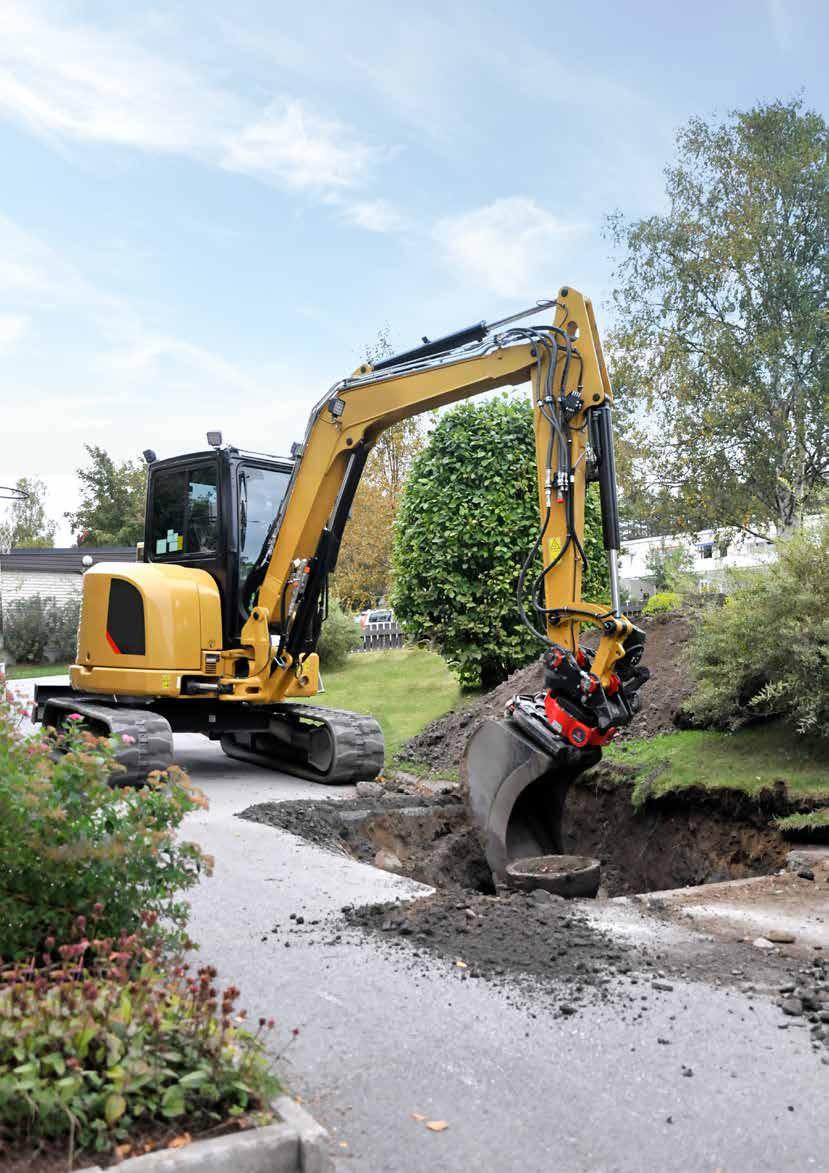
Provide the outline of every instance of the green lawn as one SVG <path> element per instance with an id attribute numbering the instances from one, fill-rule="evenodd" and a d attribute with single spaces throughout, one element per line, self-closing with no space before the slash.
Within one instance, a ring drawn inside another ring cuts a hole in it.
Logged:
<path id="1" fill-rule="evenodd" d="M 6 665 L 6 679 L 19 679 L 58 675 L 66 675 L 68 671 L 68 664 L 37 664 L 21 663 L 14 665 Z"/>
<path id="2" fill-rule="evenodd" d="M 786 733 L 779 724 L 766 724 L 731 734 L 706 731 L 683 731 L 659 736 L 650 740 L 639 739 L 612 745 L 605 753 L 606 760 L 636 767 L 639 775 L 634 800 L 688 786 L 731 787 L 753 793 L 780 780 L 786 781 L 788 792 L 794 796 L 829 796 L 829 756 L 825 746 Z"/>
<path id="3" fill-rule="evenodd" d="M 459 702 L 461 695 L 457 680 L 438 655 L 422 649 L 415 648 L 353 654 L 343 669 L 322 671 L 325 692 L 313 699 L 319 704 L 373 715 L 379 722 L 385 735 L 387 760 L 391 760 L 405 741 L 434 719 L 445 713 Z"/>

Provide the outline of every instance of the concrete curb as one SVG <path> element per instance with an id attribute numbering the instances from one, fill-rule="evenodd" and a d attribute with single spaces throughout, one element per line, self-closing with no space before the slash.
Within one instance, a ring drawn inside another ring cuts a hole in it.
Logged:
<path id="1" fill-rule="evenodd" d="M 196 1141 L 178 1150 L 164 1150 L 129 1159 L 120 1165 L 129 1173 L 211 1173 L 332 1173 L 334 1165 L 329 1153 L 326 1132 L 308 1112 L 288 1096 L 282 1095 L 273 1101 L 272 1108 L 280 1119 L 279 1123 L 203 1141 Z M 106 1173 L 99 1167 L 89 1167 L 83 1173 Z"/>

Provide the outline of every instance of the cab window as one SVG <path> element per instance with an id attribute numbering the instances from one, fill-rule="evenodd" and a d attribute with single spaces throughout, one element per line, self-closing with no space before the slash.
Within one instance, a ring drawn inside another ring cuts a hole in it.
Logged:
<path id="1" fill-rule="evenodd" d="M 239 583 L 244 604 L 245 585 L 247 578 L 264 549 L 272 526 L 284 497 L 290 474 L 286 471 L 249 465 L 241 468 L 238 475 L 239 497 Z"/>
<path id="2" fill-rule="evenodd" d="M 187 469 L 174 469 L 157 473 L 153 478 L 151 532 L 149 554 L 154 560 L 167 557 L 174 558 L 184 555 L 208 555 L 216 552 L 218 544 L 218 503 L 217 470 L 214 464 Z"/>

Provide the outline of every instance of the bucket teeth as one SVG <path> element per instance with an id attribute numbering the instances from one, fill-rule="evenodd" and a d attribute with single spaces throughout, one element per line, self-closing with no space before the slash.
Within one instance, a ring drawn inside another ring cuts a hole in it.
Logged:
<path id="1" fill-rule="evenodd" d="M 551 734 L 545 748 L 512 718 L 486 719 L 474 729 L 467 743 L 462 766 L 462 774 L 471 820 L 480 833 L 486 858 L 496 882 L 505 880 L 508 863 L 513 859 L 562 853 L 562 814 L 568 789 L 575 777 L 600 759 L 601 751 L 595 748 L 577 749 Z"/>

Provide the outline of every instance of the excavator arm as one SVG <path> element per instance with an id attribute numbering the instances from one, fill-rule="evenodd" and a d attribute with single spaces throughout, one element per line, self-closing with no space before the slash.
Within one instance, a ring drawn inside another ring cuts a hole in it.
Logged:
<path id="1" fill-rule="evenodd" d="M 575 290 L 564 288 L 550 307 L 553 324 L 533 328 L 484 323 L 370 367 L 367 363 L 339 383 L 316 405 L 269 545 L 253 577 L 254 599 L 238 653 L 252 660 L 245 687 L 260 687 L 263 699 L 280 701 L 308 670 L 324 608 L 327 577 L 334 568 L 352 502 L 369 451 L 383 430 L 408 417 L 498 388 L 529 383 L 532 387 L 541 525 L 537 541 L 521 572 L 519 602 L 528 625 L 562 658 L 560 667 L 578 663 L 580 623 L 595 624 L 602 631 L 591 672 L 601 690 L 614 689 L 614 666 L 628 654 L 635 628 L 620 612 L 615 559 L 619 544 L 610 413 L 612 394 L 591 303 Z M 612 606 L 584 602 L 581 597 L 584 554 L 584 515 L 589 443 L 598 460 L 605 539 L 611 568 Z"/>

